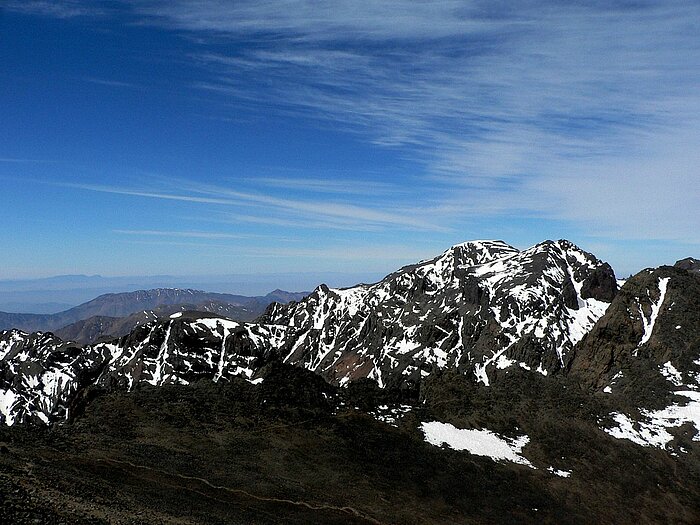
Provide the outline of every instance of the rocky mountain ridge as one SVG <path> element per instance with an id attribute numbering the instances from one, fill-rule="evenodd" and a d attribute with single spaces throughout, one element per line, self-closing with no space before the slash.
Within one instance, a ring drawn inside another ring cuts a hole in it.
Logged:
<path id="1" fill-rule="evenodd" d="M 189 522 L 242 520 L 242 509 L 225 504 L 229 498 L 251 510 L 250 522 L 268 523 L 268 515 L 300 515 L 279 506 L 301 501 L 303 521 L 320 520 L 319 508 L 335 516 L 352 500 L 352 507 L 371 522 L 389 522 L 400 513 L 404 523 L 442 522 L 471 523 L 518 515 L 521 522 L 697 523 L 700 515 L 693 503 L 700 495 L 700 276 L 691 262 L 643 270 L 619 286 L 611 267 L 567 241 L 546 241 L 521 252 L 501 241 L 476 241 L 455 245 L 435 258 L 401 268 L 377 283 L 336 290 L 323 285 L 297 302 L 270 305 L 256 323 L 235 321 L 216 313 L 182 310 L 143 323 L 121 337 L 84 345 L 65 341 L 51 333 L 0 332 L 0 439 L 9 444 L 0 455 L 0 491 L 14 501 L 7 515 L 14 522 L 29 507 L 38 517 L 66 515 L 64 501 L 76 502 L 75 485 L 84 479 L 79 511 L 69 510 L 70 519 L 121 519 L 145 507 L 154 513 L 143 521 L 155 523 L 177 517 Z M 114 496 L 95 507 L 93 484 L 116 490 Z M 203 490 L 222 503 L 216 510 L 199 502 Z M 427 473 L 442 484 L 429 492 L 419 478 Z M 275 479 L 268 491 L 250 479 L 263 468 L 263 484 Z M 337 480 L 340 465 L 349 465 L 353 474 Z M 377 487 L 386 487 L 381 505 L 373 496 Z M 25 474 L 26 458 L 41 468 Z M 333 506 L 310 504 L 307 495 Z M 197 508 L 198 517 L 186 520 L 190 508 Z M 396 464 L 407 466 L 408 472 L 396 474 Z M 406 501 L 421 501 L 404 513 Z M 250 493 L 261 496 L 248 508 Z M 482 489 L 489 479 L 494 492 Z M 65 487 L 56 493 L 57 478 Z"/>
<path id="2" fill-rule="evenodd" d="M 661 410 L 679 402 L 677 392 L 691 392 L 700 388 L 699 310 L 700 280 L 692 268 L 670 267 L 641 271 L 619 290 L 611 267 L 567 241 L 546 241 L 521 252 L 501 241 L 474 241 L 456 245 L 435 258 L 399 269 L 377 283 L 335 290 L 322 285 L 299 302 L 273 303 L 255 323 L 238 322 L 209 313 L 176 311 L 167 320 L 153 319 L 120 338 L 83 346 L 67 342 L 50 333 L 27 333 L 17 330 L 0 332 L 0 411 L 6 424 L 28 421 L 64 421 L 83 392 L 91 386 L 129 391 L 137 385 L 191 384 L 201 379 L 226 381 L 238 376 L 253 382 L 261 380 L 260 371 L 269 361 L 278 361 L 307 369 L 340 387 L 368 379 L 386 388 L 414 388 L 437 371 L 453 370 L 485 387 L 504 379 L 516 369 L 543 377 L 554 374 L 573 377 L 584 388 L 612 395 L 620 414 L 639 414 L 639 410 Z"/>
<path id="3" fill-rule="evenodd" d="M 482 384 L 489 385 L 489 374 L 516 364 L 547 374 L 563 368 L 573 347 L 604 313 L 618 288 L 611 267 L 567 241 L 545 241 L 527 250 L 519 251 L 501 241 L 474 241 L 454 246 L 436 258 L 403 268 L 376 284 L 336 290 L 321 286 L 302 302 L 271 306 L 259 322 L 291 327 L 299 334 L 285 360 L 318 372 L 332 382 L 342 383 L 364 377 L 372 378 L 382 385 L 399 376 L 414 381 L 427 374 L 433 368 L 454 367 L 462 371 L 472 370 Z"/>
<path id="4" fill-rule="evenodd" d="M 439 256 L 401 269 L 375 284 L 335 290 L 322 285 L 303 300 L 283 305 L 274 302 L 256 324 L 239 323 L 209 315 L 174 313 L 169 320 L 145 324 L 118 340 L 81 347 L 48 335 L 27 335 L 17 331 L 6 332 L 0 341 L 6 422 L 32 417 L 44 420 L 63 419 L 74 396 L 92 382 L 130 387 L 140 382 L 186 384 L 204 376 L 215 380 L 234 375 L 254 378 L 257 362 L 275 358 L 313 371 L 339 386 L 362 378 L 374 379 L 380 386 L 417 383 L 436 369 L 454 368 L 486 385 L 515 365 L 545 375 L 564 369 L 574 347 L 604 313 L 618 289 L 611 267 L 567 241 L 546 241 L 522 252 L 501 241 L 473 241 L 454 246 Z"/>

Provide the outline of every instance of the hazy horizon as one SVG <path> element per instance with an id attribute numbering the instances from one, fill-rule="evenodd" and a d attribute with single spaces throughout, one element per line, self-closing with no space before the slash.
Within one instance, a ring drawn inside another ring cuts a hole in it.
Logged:
<path id="1" fill-rule="evenodd" d="M 319 285 L 323 283 L 333 287 L 347 287 L 363 282 L 369 283 L 379 281 L 384 275 L 375 274 L 327 273 L 313 274 L 306 273 L 288 274 L 225 275 L 213 276 L 194 275 L 188 276 L 83 276 L 79 275 L 57 276 L 36 279 L 0 280 L 0 312 L 49 314 L 65 310 L 83 303 L 103 294 L 129 292 L 144 289 L 169 288 L 195 289 L 209 292 L 251 296 L 263 296 L 277 289 L 293 292 L 311 291 Z"/>
<path id="2" fill-rule="evenodd" d="M 102 294 L 128 292 L 144 289 L 163 288 L 195 289 L 210 292 L 254 296 L 263 296 L 277 289 L 293 292 L 311 291 L 321 284 L 336 288 L 350 287 L 361 283 L 368 284 L 375 283 L 399 268 L 395 267 L 383 272 L 309 272 L 205 275 L 149 275 L 113 276 L 76 274 L 17 279 L 0 279 L 0 311 L 22 313 L 36 313 L 45 314 L 59 312 L 88 301 Z M 613 267 L 618 279 L 624 279 L 644 269 L 642 268 L 623 274 Z M 676 261 L 667 261 L 666 265 L 671 265 Z M 407 261 L 411 265 L 419 261 Z"/>

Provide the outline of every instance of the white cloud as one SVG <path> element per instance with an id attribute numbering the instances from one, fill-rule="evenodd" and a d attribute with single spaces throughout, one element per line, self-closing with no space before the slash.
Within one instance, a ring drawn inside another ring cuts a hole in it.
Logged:
<path id="1" fill-rule="evenodd" d="M 423 208 L 392 210 L 387 206 L 375 207 L 363 206 L 330 200 L 281 198 L 270 194 L 245 192 L 179 179 L 172 179 L 167 182 L 170 191 L 102 185 L 63 183 L 51 183 L 58 185 L 99 192 L 112 194 L 208 205 L 236 206 L 254 206 L 274 215 L 281 213 L 286 214 L 298 220 L 308 218 L 349 226 L 358 226 L 359 231 L 365 226 L 393 227 L 416 230 L 445 232 L 450 230 L 438 223 L 423 219 L 430 216 Z"/>
<path id="2" fill-rule="evenodd" d="M 118 87 L 135 88 L 140 87 L 135 84 L 127 82 L 107 79 L 103 79 L 94 77 L 83 77 L 82 80 L 95 84 L 107 86 L 112 87 Z"/>
<path id="3" fill-rule="evenodd" d="M 52 163 L 57 162 L 52 160 L 39 159 L 21 158 L 10 158 L 4 157 L 6 158 L 0 158 L 0 163 L 24 164 L 35 164 L 33 163 L 39 164 Z"/>
<path id="4" fill-rule="evenodd" d="M 655 239 L 700 244 L 697 226 L 700 222 L 700 153 L 696 146 L 700 141 L 700 133 L 694 129 L 680 128 L 662 138 L 648 138 L 633 158 L 611 158 L 587 160 L 577 165 L 562 167 L 557 173 L 553 170 L 545 172 L 542 177 L 529 180 L 522 189 L 528 200 L 543 214 L 576 220 L 585 224 L 590 234 L 601 237 L 624 239 Z"/>
<path id="5" fill-rule="evenodd" d="M 383 147 L 391 147 L 423 166 L 425 182 L 413 200 L 431 200 L 420 208 L 401 198 L 382 207 L 364 201 L 346 176 L 317 184 L 305 177 L 259 179 L 266 191 L 259 193 L 195 187 L 181 193 L 114 188 L 100 191 L 205 204 L 237 205 L 266 211 L 259 219 L 290 224 L 308 221 L 337 228 L 373 229 L 387 226 L 444 232 L 476 215 L 536 217 L 565 221 L 594 236 L 696 241 L 700 199 L 697 145 L 700 141 L 700 3 L 682 1 L 577 3 L 549 1 L 502 2 L 449 0 L 430 2 L 407 0 L 370 1 L 250 0 L 148 1 L 128 2 L 139 22 L 188 33 L 195 38 L 201 51 L 188 54 L 204 75 L 192 84 L 249 108 L 306 116 L 341 127 Z M 56 17 L 80 13 L 77 2 L 11 2 L 11 9 L 48 13 L 56 5 Z M 330 195 L 324 203 L 304 198 L 280 198 L 273 190 L 305 187 Z"/>
<path id="6" fill-rule="evenodd" d="M 313 178 L 295 176 L 279 177 L 270 177 L 260 176 L 248 179 L 244 181 L 252 184 L 275 188 L 281 188 L 306 192 L 352 195 L 366 195 L 389 194 L 406 193 L 406 188 L 396 184 L 385 183 L 374 180 L 367 180 L 349 179 L 344 177 L 340 180 Z M 333 172 L 328 175 L 334 176 Z"/>
<path id="7" fill-rule="evenodd" d="M 190 31 L 213 38 L 231 37 L 254 43 L 229 54 L 207 51 L 194 57 L 211 77 L 198 85 L 246 102 L 273 101 L 282 112 L 294 112 L 338 123 L 380 145 L 403 148 L 424 165 L 428 177 L 455 190 L 443 205 L 443 211 L 466 199 L 476 207 L 462 206 L 463 213 L 521 213 L 567 220 L 598 233 L 687 239 L 696 235 L 690 225 L 698 221 L 697 163 L 691 149 L 672 146 L 679 137 L 689 144 L 700 143 L 700 41 L 696 36 L 700 4 L 685 2 L 573 5 L 561 2 L 522 2 L 514 6 L 487 2 L 439 2 L 387 1 L 321 2 L 291 1 L 231 2 L 218 1 L 151 3 L 136 6 L 148 22 Z M 336 210 L 340 216 L 391 222 L 397 218 L 343 205 Z M 306 211 L 307 204 L 267 202 L 274 205 Z"/>
<path id="8" fill-rule="evenodd" d="M 189 238 L 212 239 L 244 239 L 253 237 L 252 235 L 242 234 L 235 234 L 219 232 L 189 231 L 176 231 L 154 230 L 134 230 L 114 229 L 114 233 L 126 235 L 153 237 L 182 237 Z"/>
<path id="9" fill-rule="evenodd" d="M 45 16 L 64 19 L 87 16 L 104 15 L 107 11 L 102 7 L 84 1 L 76 0 L 22 0 L 18 1 L 10 0 L 6 0 L 2 8 L 12 11 L 28 14 Z"/>

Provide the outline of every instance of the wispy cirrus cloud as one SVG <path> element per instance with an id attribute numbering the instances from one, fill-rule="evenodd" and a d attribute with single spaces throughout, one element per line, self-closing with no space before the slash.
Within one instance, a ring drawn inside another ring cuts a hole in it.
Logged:
<path id="1" fill-rule="evenodd" d="M 411 210 L 403 209 L 392 211 L 385 206 L 371 207 L 336 201 L 320 201 L 316 199 L 301 199 L 283 198 L 268 194 L 237 191 L 213 185 L 178 179 L 171 179 L 168 185 L 171 191 L 134 188 L 104 185 L 65 183 L 50 183 L 58 185 L 103 193 L 208 205 L 235 206 L 253 206 L 277 216 L 281 213 L 287 217 L 293 217 L 298 221 L 305 218 L 320 219 L 329 224 L 335 223 L 346 227 L 357 226 L 361 229 L 366 226 L 401 228 L 424 231 L 448 231 L 446 227 L 422 218 L 430 215 L 417 212 L 426 210 L 415 209 Z"/>
<path id="2" fill-rule="evenodd" d="M 401 185 L 373 180 L 350 179 L 343 177 L 339 180 L 333 179 L 310 178 L 296 175 L 284 177 L 270 177 L 262 176 L 246 179 L 248 183 L 270 188 L 277 188 L 327 194 L 362 195 L 395 194 L 406 193 L 407 189 Z"/>
<path id="3" fill-rule="evenodd" d="M 21 164 L 39 164 L 54 163 L 57 161 L 44 159 L 22 158 L 4 157 L 0 157 L 0 163 Z"/>
<path id="4" fill-rule="evenodd" d="M 113 193 L 196 203 L 245 206 L 266 212 L 240 215 L 292 225 L 309 221 L 341 228 L 371 229 L 390 226 L 430 231 L 452 230 L 478 214 L 491 216 L 542 217 L 568 222 L 597 235 L 697 240 L 695 226 L 700 220 L 696 144 L 700 142 L 700 4 L 681 0 L 589 2 L 538 0 L 513 3 L 474 0 L 421 2 L 402 0 L 371 1 L 247 0 L 228 2 L 221 0 L 135 0 L 122 2 L 136 23 L 189 35 L 197 45 L 184 56 L 202 72 L 188 85 L 221 99 L 219 119 L 242 105 L 254 115 L 274 111 L 286 116 L 312 118 L 322 125 L 343 129 L 381 147 L 391 148 L 421 167 L 423 184 L 413 191 L 413 201 L 431 200 L 422 206 L 409 205 L 404 198 L 383 207 L 353 191 L 352 176 L 339 175 L 316 184 L 306 176 L 260 179 L 261 192 L 236 192 L 183 187 L 180 193 L 113 187 Z M 10 9 L 56 16 L 81 16 L 80 4 L 94 9 L 95 3 L 11 1 Z M 305 197 L 282 197 L 275 191 L 283 188 L 327 194 L 330 203 L 318 204 Z"/>
<path id="5" fill-rule="evenodd" d="M 331 122 L 382 146 L 396 148 L 424 166 L 426 177 L 453 189 L 444 206 L 470 201 L 489 201 L 493 210 L 507 209 L 572 221 L 585 228 L 594 221 L 602 229 L 636 232 L 646 213 L 637 204 L 659 194 L 670 195 L 656 204 L 669 213 L 661 214 L 663 227 L 651 223 L 645 233 L 653 238 L 674 231 L 686 238 L 696 235 L 687 224 L 700 220 L 698 207 L 685 210 L 686 221 L 677 216 L 664 166 L 671 166 L 676 184 L 695 192 L 697 171 L 679 164 L 672 144 L 677 137 L 700 141 L 700 40 L 694 37 L 700 17 L 700 4 L 682 1 L 573 4 L 569 2 L 532 1 L 513 4 L 473 1 L 310 2 L 301 0 L 229 3 L 211 0 L 194 4 L 184 1 L 139 3 L 135 7 L 143 22 L 191 32 L 215 44 L 192 56 L 208 76 L 196 86 L 248 104 L 264 101 L 267 107 Z M 620 188 L 614 207 L 598 194 L 596 188 Z M 591 206 L 565 206 L 575 186 Z M 630 174 L 642 163 L 648 169 L 638 170 L 630 188 Z M 221 45 L 228 38 L 238 42 L 232 49 Z M 578 174 L 574 184 L 568 184 L 567 174 Z"/>
<path id="6" fill-rule="evenodd" d="M 132 230 L 116 229 L 112 232 L 124 235 L 134 236 L 157 237 L 180 237 L 202 239 L 248 239 L 255 236 L 244 234 L 237 234 L 217 232 L 195 231 L 177 231 L 155 230 Z"/>
<path id="7" fill-rule="evenodd" d="M 44 16 L 65 19 L 79 17 L 104 15 L 109 12 L 104 6 L 104 2 L 100 5 L 94 2 L 79 0 L 22 0 L 18 1 L 12 0 L 7 0 L 2 7 L 8 10 L 27 14 Z"/>
<path id="8" fill-rule="evenodd" d="M 386 230 L 386 226 L 374 224 L 360 223 L 356 221 L 337 220 L 333 219 L 319 220 L 315 220 L 309 217 L 301 218 L 288 214 L 278 214 L 277 216 L 245 214 L 235 213 L 237 214 L 225 214 L 220 217 L 213 218 L 209 216 L 203 219 L 209 222 L 215 222 L 220 224 L 237 225 L 246 224 L 272 226 L 277 226 L 299 230 L 345 231 L 356 232 L 380 232 Z"/>
<path id="9" fill-rule="evenodd" d="M 135 84 L 128 82 L 100 78 L 94 77 L 82 77 L 83 81 L 95 84 L 112 87 L 125 88 L 136 88 L 141 87 Z"/>

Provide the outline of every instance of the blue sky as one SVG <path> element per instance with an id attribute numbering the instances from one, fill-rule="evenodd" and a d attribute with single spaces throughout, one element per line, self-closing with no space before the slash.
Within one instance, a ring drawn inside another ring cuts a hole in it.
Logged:
<path id="1" fill-rule="evenodd" d="M 4 247 L 0 279 L 70 274 L 137 275 L 206 275 L 311 272 L 376 276 L 436 253 L 468 239 L 498 238 L 522 248 L 548 238 L 567 238 L 611 263 L 619 276 L 700 253 L 700 4 L 696 2 L 637 2 L 317 1 L 27 1 L 6 1 L 0 13 L 0 243 Z"/>

